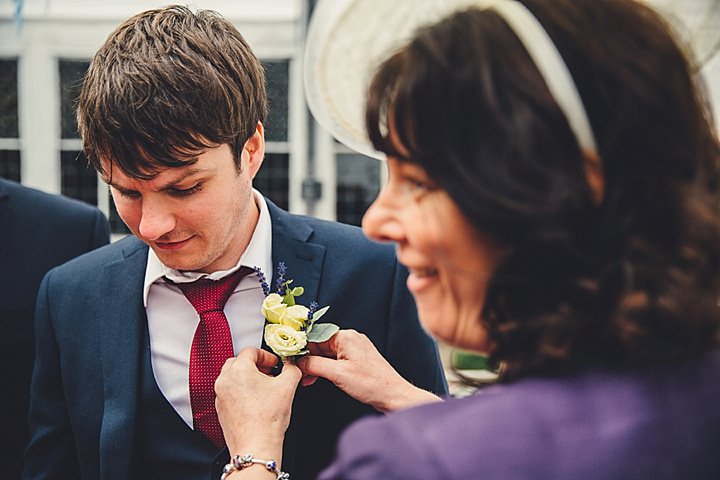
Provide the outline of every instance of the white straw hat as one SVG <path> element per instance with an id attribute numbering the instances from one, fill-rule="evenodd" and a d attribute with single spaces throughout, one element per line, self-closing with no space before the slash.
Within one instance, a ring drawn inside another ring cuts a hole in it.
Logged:
<path id="1" fill-rule="evenodd" d="M 380 63 L 405 44 L 419 27 L 436 22 L 456 11 L 473 6 L 484 8 L 491 7 L 501 15 L 519 38 L 535 63 L 559 106 L 563 111 L 582 149 L 597 153 L 593 132 L 575 84 L 560 54 L 540 24 L 528 10 L 518 2 L 510 0 L 319 0 L 312 17 L 306 41 L 304 80 L 307 103 L 316 120 L 338 140 L 353 149 L 365 155 L 383 159 L 383 154 L 374 150 L 367 137 L 364 119 L 364 106 L 369 82 Z M 704 44 L 694 39 L 695 48 L 706 46 L 700 54 L 710 57 L 720 45 L 720 28 L 705 28 L 701 33 Z M 685 10 L 666 11 L 671 0 L 648 0 L 680 27 L 682 18 L 689 18 Z M 702 12 L 716 19 L 720 16 L 719 0 L 701 0 Z"/>
<path id="2" fill-rule="evenodd" d="M 586 111 L 571 75 L 560 54 L 541 24 L 525 6 L 513 0 L 319 0 L 308 33 L 305 57 L 305 85 L 308 104 L 317 121 L 341 142 L 363 154 L 379 158 L 384 156 L 373 149 L 367 137 L 364 122 L 364 103 L 369 83 L 378 65 L 395 50 L 407 42 L 418 27 L 435 22 L 461 9 L 471 7 L 491 8 L 502 17 L 522 43 L 544 79 L 547 86 L 564 114 L 582 149 L 593 153 L 597 152 L 594 136 Z"/>
<path id="3" fill-rule="evenodd" d="M 307 35 L 304 65 L 304 82 L 308 106 L 318 123 L 326 129 L 338 140 L 349 147 L 365 155 L 377 158 L 384 158 L 383 154 L 374 150 L 367 137 L 364 119 L 364 110 L 367 88 L 377 66 L 395 50 L 407 42 L 418 27 L 438 20 L 464 7 L 485 5 L 491 2 L 479 0 L 319 0 L 315 7 Z"/>

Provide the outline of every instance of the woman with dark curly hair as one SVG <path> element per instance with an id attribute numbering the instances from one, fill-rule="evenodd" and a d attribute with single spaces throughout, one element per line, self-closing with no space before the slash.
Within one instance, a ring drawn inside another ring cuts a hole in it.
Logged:
<path id="1" fill-rule="evenodd" d="M 501 367 L 499 382 L 467 398 L 443 402 L 399 378 L 363 335 L 343 330 L 298 362 L 307 386 L 320 376 L 381 411 L 406 410 L 383 417 L 359 421 L 342 436 L 335 462 L 323 473 L 322 479 L 720 479 L 720 350 L 720 145 L 694 67 L 660 16 L 642 3 L 630 0 L 503 1 L 487 9 L 470 8 L 416 32 L 411 41 L 382 64 L 369 89 L 366 117 L 370 140 L 387 156 L 389 181 L 362 221 L 368 237 L 396 243 L 398 259 L 411 270 L 408 281 L 423 326 L 438 339 L 461 348 L 484 352 Z M 218 408 L 231 453 L 279 456 L 298 374 L 291 364 L 276 378 L 261 373 L 274 361 L 267 352 L 247 351 L 227 364 L 217 384 Z M 277 405 L 259 405 L 241 394 L 237 384 L 277 391 Z M 230 479 L 259 478 L 265 473 L 236 462 L 227 468 Z M 260 410 L 263 441 L 258 445 L 242 426 Z"/>

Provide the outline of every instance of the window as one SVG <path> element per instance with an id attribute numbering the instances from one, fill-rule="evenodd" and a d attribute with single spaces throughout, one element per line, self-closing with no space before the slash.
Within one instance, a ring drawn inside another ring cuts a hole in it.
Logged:
<path id="1" fill-rule="evenodd" d="M 61 131 L 61 192 L 65 195 L 81 200 L 94 205 L 98 204 L 97 174 L 93 167 L 89 165 L 83 153 L 75 115 L 77 99 L 82 85 L 82 80 L 88 67 L 88 62 L 81 61 L 59 60 Z"/>
<path id="2" fill-rule="evenodd" d="M 82 144 L 78 130 L 76 116 L 76 107 L 84 76 L 89 65 L 88 61 L 60 60 L 59 65 L 61 121 L 61 192 L 65 195 L 81 200 L 94 205 L 98 205 L 98 178 L 96 170 L 90 165 L 82 150 Z M 130 233 L 118 214 L 110 195 L 106 196 L 110 198 L 108 208 L 110 225 L 112 234 L 125 234 Z"/>
<path id="3" fill-rule="evenodd" d="M 263 194 L 269 198 L 279 207 L 286 210 L 289 208 L 289 155 L 286 153 L 266 153 L 264 161 L 253 182 L 253 186 Z"/>
<path id="4" fill-rule="evenodd" d="M 289 60 L 267 61 L 262 62 L 265 69 L 266 77 L 266 90 L 268 98 L 268 105 L 269 109 L 268 116 L 265 123 L 265 137 L 268 142 L 288 142 L 288 114 Z"/>
<path id="5" fill-rule="evenodd" d="M 379 193 L 380 185 L 380 172 L 381 164 L 378 160 L 355 153 L 346 153 L 339 152 L 336 154 L 337 168 L 336 199 L 336 217 L 339 222 L 360 226 L 364 213 Z"/>
<path id="6" fill-rule="evenodd" d="M 266 61 L 262 62 L 265 69 L 269 112 L 265 123 L 266 153 L 264 162 L 253 182 L 255 188 L 270 199 L 281 208 L 289 209 L 289 154 L 288 129 L 289 103 L 288 99 L 289 91 L 289 59 Z"/>
<path id="7" fill-rule="evenodd" d="M 18 96 L 18 84 L 17 77 L 18 63 L 17 59 L 0 59 L 0 176 L 9 179 L 19 182 L 21 181 L 21 171 L 19 145 Z"/>

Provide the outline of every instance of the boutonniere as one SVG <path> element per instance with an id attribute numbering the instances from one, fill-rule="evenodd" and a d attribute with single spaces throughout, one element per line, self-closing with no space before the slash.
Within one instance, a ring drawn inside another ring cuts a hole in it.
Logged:
<path id="1" fill-rule="evenodd" d="M 261 310 L 268 323 L 264 330 L 264 339 L 266 344 L 279 356 L 283 359 L 308 353 L 306 346 L 308 342 L 323 342 L 329 339 L 339 330 L 339 326 L 329 323 L 320 324 L 316 323 L 328 310 L 329 306 L 318 309 L 318 304 L 314 301 L 307 307 L 297 303 L 295 299 L 304 293 L 304 288 L 300 286 L 291 286 L 293 279 L 286 279 L 286 266 L 284 262 L 279 262 L 275 287 L 275 292 L 271 292 L 264 275 L 259 268 L 255 268 L 265 295 Z"/>

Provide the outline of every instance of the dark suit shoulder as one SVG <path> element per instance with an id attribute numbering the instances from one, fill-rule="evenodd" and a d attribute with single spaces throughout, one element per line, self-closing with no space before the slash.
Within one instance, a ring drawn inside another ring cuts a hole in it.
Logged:
<path id="1" fill-rule="evenodd" d="M 341 255 L 352 254 L 359 255 L 366 260 L 374 259 L 378 260 L 382 259 L 386 262 L 395 263 L 394 247 L 390 244 L 377 242 L 368 239 L 359 227 L 303 215 L 292 214 L 280 209 L 268 200 L 268 206 L 273 223 L 274 234 L 287 236 L 302 241 L 306 241 L 322 245 L 333 255 Z"/>
<path id="2" fill-rule="evenodd" d="M 106 267 L 130 258 L 134 258 L 138 255 L 142 257 L 144 262 L 146 258 L 148 246 L 135 237 L 130 235 L 122 239 L 89 252 L 75 258 L 54 269 L 53 273 L 69 280 L 73 278 L 84 278 L 95 275 L 99 276 L 104 275 Z"/>
<path id="3" fill-rule="evenodd" d="M 312 226 L 314 230 L 314 234 L 310 239 L 323 243 L 329 243 L 347 249 L 352 249 L 360 247 L 367 250 L 369 254 L 394 256 L 394 249 L 392 245 L 388 243 L 382 243 L 370 240 L 366 237 L 361 228 L 355 226 L 314 218 L 305 217 L 308 224 Z"/>
<path id="4" fill-rule="evenodd" d="M 3 179 L 0 179 L 2 183 L 0 187 L 0 196 L 4 193 L 9 197 L 13 209 L 17 212 L 31 214 L 35 219 L 39 217 L 52 221 L 55 219 L 62 220 L 70 216 L 93 216 L 99 213 L 97 207 L 63 195 L 53 194 Z"/>

